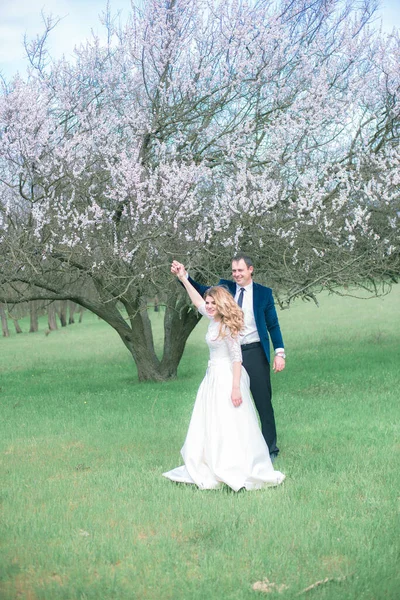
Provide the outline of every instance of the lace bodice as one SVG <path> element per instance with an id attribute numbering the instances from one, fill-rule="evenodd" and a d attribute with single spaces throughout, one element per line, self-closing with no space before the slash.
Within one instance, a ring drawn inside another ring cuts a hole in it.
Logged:
<path id="1" fill-rule="evenodd" d="M 218 337 L 220 324 L 207 314 L 205 307 L 205 303 L 204 303 L 198 307 L 198 311 L 204 316 L 208 318 L 210 321 L 206 336 L 206 340 L 210 353 L 210 361 L 229 360 L 232 362 L 242 362 L 242 356 L 239 338 L 233 338 L 229 333 L 223 338 Z"/>

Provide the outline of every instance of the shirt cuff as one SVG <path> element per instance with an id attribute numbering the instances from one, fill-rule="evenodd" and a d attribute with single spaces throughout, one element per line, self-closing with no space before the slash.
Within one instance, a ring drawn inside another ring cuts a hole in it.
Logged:
<path id="1" fill-rule="evenodd" d="M 284 348 L 277 348 L 273 351 L 275 351 L 275 355 L 279 353 L 284 353 Z"/>

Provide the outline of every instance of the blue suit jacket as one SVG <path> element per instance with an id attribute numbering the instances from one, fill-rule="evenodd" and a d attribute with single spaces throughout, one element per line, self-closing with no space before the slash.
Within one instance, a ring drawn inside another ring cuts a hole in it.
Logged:
<path id="1" fill-rule="evenodd" d="M 268 361 L 270 363 L 270 338 L 274 348 L 284 348 L 283 340 L 275 307 L 271 288 L 258 284 L 253 282 L 253 308 L 255 320 L 261 344 Z M 221 279 L 218 284 L 220 286 L 225 286 L 234 297 L 236 293 L 236 282 Z M 189 277 L 189 281 L 202 296 L 210 286 L 206 286 L 199 284 Z"/>

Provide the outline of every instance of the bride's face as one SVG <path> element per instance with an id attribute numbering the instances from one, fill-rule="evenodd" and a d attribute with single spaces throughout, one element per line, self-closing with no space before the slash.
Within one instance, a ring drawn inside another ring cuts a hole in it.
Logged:
<path id="1" fill-rule="evenodd" d="M 218 318 L 219 314 L 217 310 L 216 305 L 214 298 L 210 296 L 206 296 L 205 301 L 206 310 L 208 315 L 215 319 L 216 318 Z"/>

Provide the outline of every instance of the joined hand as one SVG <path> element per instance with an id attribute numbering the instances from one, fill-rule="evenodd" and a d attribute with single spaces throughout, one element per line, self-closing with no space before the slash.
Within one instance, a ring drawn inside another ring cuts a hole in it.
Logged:
<path id="1" fill-rule="evenodd" d="M 171 265 L 171 273 L 178 277 L 180 280 L 186 278 L 186 270 L 183 264 L 178 262 L 179 261 L 174 260 Z"/>

